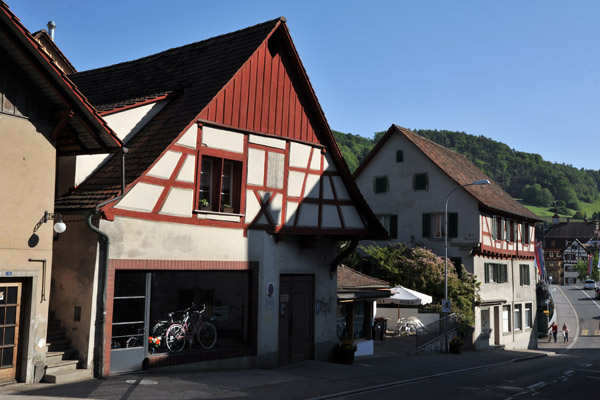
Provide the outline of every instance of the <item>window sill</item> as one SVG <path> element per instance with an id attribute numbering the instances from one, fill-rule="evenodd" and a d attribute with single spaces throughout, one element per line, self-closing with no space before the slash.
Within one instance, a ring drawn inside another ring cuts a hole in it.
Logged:
<path id="1" fill-rule="evenodd" d="M 203 210 L 194 210 L 193 213 L 198 220 L 208 220 L 215 221 L 232 222 L 237 223 L 241 222 L 244 217 L 244 214 L 229 213 L 209 211 Z"/>

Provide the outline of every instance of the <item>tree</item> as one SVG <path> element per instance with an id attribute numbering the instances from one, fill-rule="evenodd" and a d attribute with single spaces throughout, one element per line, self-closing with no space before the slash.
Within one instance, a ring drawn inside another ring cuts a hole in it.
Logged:
<path id="1" fill-rule="evenodd" d="M 360 246 L 359 250 L 367 256 L 361 257 L 352 256 L 350 266 L 359 267 L 370 270 L 371 275 L 389 282 L 394 286 L 400 285 L 431 295 L 434 303 L 425 307 L 431 311 L 441 312 L 441 301 L 444 297 L 444 276 L 445 264 L 444 259 L 436 255 L 430 249 L 419 247 L 411 248 L 402 243 L 389 244 L 384 247 L 376 245 Z M 449 298 L 452 302 L 452 309 L 458 316 L 463 327 L 473 327 L 475 322 L 474 307 L 474 302 L 479 300 L 479 284 L 473 274 L 468 273 L 461 264 L 459 275 L 454 264 L 448 263 L 448 290 Z"/>
<path id="2" fill-rule="evenodd" d="M 575 266 L 575 270 L 579 273 L 579 279 L 582 281 L 589 278 L 595 281 L 600 280 L 600 272 L 597 267 L 598 263 L 598 256 L 597 252 L 594 256 L 592 263 L 592 274 L 591 278 L 588 274 L 588 262 L 584 260 L 580 260 Z"/>

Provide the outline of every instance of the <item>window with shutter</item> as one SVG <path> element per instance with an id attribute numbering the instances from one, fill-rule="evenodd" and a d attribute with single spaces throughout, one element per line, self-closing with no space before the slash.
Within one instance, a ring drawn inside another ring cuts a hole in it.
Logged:
<path id="1" fill-rule="evenodd" d="M 448 216 L 448 233 L 449 237 L 454 237 L 454 238 L 458 237 L 458 213 L 449 213 Z"/>
<path id="2" fill-rule="evenodd" d="M 374 182 L 374 193 L 386 193 L 388 190 L 388 177 L 386 176 L 376 176 Z"/>
<path id="3" fill-rule="evenodd" d="M 431 237 L 431 214 L 429 213 L 423 213 L 422 216 L 422 236 L 423 238 L 427 238 Z"/>

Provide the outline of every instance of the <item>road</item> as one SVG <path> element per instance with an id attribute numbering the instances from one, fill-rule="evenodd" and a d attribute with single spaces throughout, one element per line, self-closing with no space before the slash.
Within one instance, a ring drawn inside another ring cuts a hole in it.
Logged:
<path id="1" fill-rule="evenodd" d="M 593 300 L 594 292 L 582 290 L 580 285 L 557 288 L 554 290 L 562 290 L 572 305 L 579 321 L 579 336 L 576 342 L 559 354 L 511 364 L 505 366 L 438 377 L 423 381 L 400 385 L 383 389 L 339 397 L 341 399 L 405 398 L 434 399 L 520 399 L 524 398 L 547 399 L 564 399 L 589 395 L 591 399 L 597 396 L 600 379 L 600 300 Z M 571 327 L 571 334 L 575 332 L 575 327 Z M 563 326 L 559 315 L 559 326 Z"/>

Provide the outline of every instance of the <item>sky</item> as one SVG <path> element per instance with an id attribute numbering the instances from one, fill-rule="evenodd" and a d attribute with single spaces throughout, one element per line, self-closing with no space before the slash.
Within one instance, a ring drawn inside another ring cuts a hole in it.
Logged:
<path id="1" fill-rule="evenodd" d="M 331 128 L 338 131 L 369 137 L 396 124 L 412 129 L 447 129 L 481 135 L 506 144 L 515 150 L 540 154 L 545 160 L 587 169 L 600 170 L 597 139 L 600 126 L 600 1 L 508 0 L 499 1 L 465 0 L 316 1 L 258 0 L 173 0 L 169 1 L 143 0 L 4 0 L 31 33 L 45 28 L 50 19 L 56 23 L 55 41 L 77 70 L 82 71 L 131 60 L 240 29 L 282 16 L 286 17 L 292 38 Z"/>

